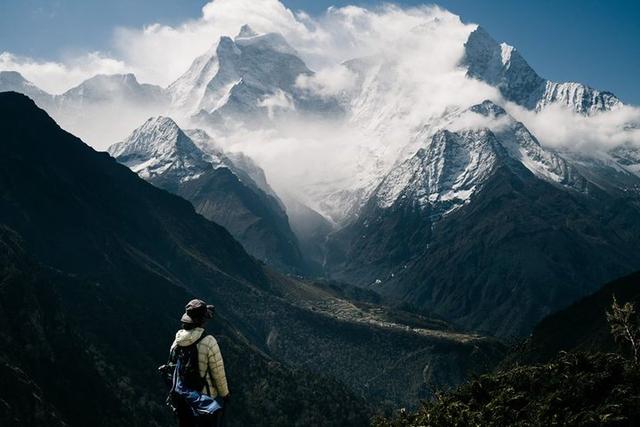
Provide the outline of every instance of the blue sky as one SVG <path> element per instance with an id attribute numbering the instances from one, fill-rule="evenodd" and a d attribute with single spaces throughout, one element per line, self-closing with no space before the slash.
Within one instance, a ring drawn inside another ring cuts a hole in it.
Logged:
<path id="1" fill-rule="evenodd" d="M 606 1 L 588 0 L 536 1 L 508 0 L 442 0 L 435 3 L 461 16 L 463 20 L 483 25 L 496 39 L 515 45 L 538 72 L 545 77 L 560 81 L 573 80 L 611 91 L 627 102 L 640 105 L 640 86 L 637 81 L 640 74 L 640 2 L 629 0 Z M 177 24 L 187 19 L 200 17 L 203 0 L 12 0 L 0 0 L 0 50 L 41 59 L 54 60 L 74 53 L 98 50 L 109 50 L 113 29 L 118 26 L 137 27 L 150 23 Z M 284 0 L 285 4 L 295 10 L 301 9 L 316 15 L 331 5 L 342 6 L 347 4 L 376 5 L 377 1 Z M 403 5 L 433 4 L 411 0 L 394 2 Z"/>

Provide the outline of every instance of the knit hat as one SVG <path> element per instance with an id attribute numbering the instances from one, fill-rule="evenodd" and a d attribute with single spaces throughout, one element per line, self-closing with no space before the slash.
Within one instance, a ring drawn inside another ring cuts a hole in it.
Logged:
<path id="1" fill-rule="evenodd" d="M 182 315 L 181 320 L 182 323 L 193 324 L 198 324 L 204 322 L 205 320 L 213 318 L 213 314 L 215 309 L 213 305 L 207 305 L 204 301 L 197 299 L 193 299 L 187 303 L 185 309 L 185 313 Z"/>

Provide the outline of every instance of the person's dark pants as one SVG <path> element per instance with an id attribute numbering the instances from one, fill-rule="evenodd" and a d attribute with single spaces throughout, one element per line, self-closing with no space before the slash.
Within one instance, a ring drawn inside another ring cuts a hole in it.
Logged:
<path id="1" fill-rule="evenodd" d="M 211 415 L 203 416 L 199 417 L 200 419 L 198 425 L 198 427 L 217 427 L 219 426 L 219 422 L 221 419 L 220 414 L 221 416 L 221 411 L 217 411 L 215 414 Z"/>
<path id="2" fill-rule="evenodd" d="M 212 415 L 206 415 L 195 417 L 188 415 L 178 415 L 178 427 L 218 427 L 219 423 L 222 419 L 222 411 L 218 411 Z"/>

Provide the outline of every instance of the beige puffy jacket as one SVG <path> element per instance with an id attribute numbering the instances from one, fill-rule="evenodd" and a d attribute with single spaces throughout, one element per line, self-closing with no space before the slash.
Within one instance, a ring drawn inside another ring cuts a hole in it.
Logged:
<path id="1" fill-rule="evenodd" d="M 219 395 L 223 397 L 229 394 L 223 360 L 217 341 L 213 336 L 209 335 L 202 339 L 197 345 L 200 373 L 202 377 L 206 378 L 210 392 L 210 396 L 215 398 Z M 177 333 L 171 349 L 177 346 L 189 346 L 198 340 L 204 331 L 203 327 L 190 330 L 181 329 Z M 202 392 L 207 393 L 206 385 Z"/>

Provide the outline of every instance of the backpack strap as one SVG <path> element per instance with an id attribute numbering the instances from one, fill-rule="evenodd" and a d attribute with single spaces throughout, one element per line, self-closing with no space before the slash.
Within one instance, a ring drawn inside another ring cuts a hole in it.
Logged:
<path id="1" fill-rule="evenodd" d="M 211 396 L 211 389 L 210 391 L 209 380 L 208 382 L 207 377 L 208 373 L 210 376 L 210 372 L 208 364 L 208 359 L 207 361 L 207 368 L 205 372 L 205 374 L 203 378 L 204 379 L 205 387 L 207 391 L 207 395 Z M 203 330 L 202 334 L 192 345 L 198 346 L 196 345 L 200 343 L 200 342 L 208 336 L 206 330 Z M 197 346 L 196 349 L 197 351 Z"/>
<path id="2" fill-rule="evenodd" d="M 202 335 L 191 345 L 196 345 L 202 341 L 207 336 L 208 336 L 205 330 L 203 330 Z"/>

